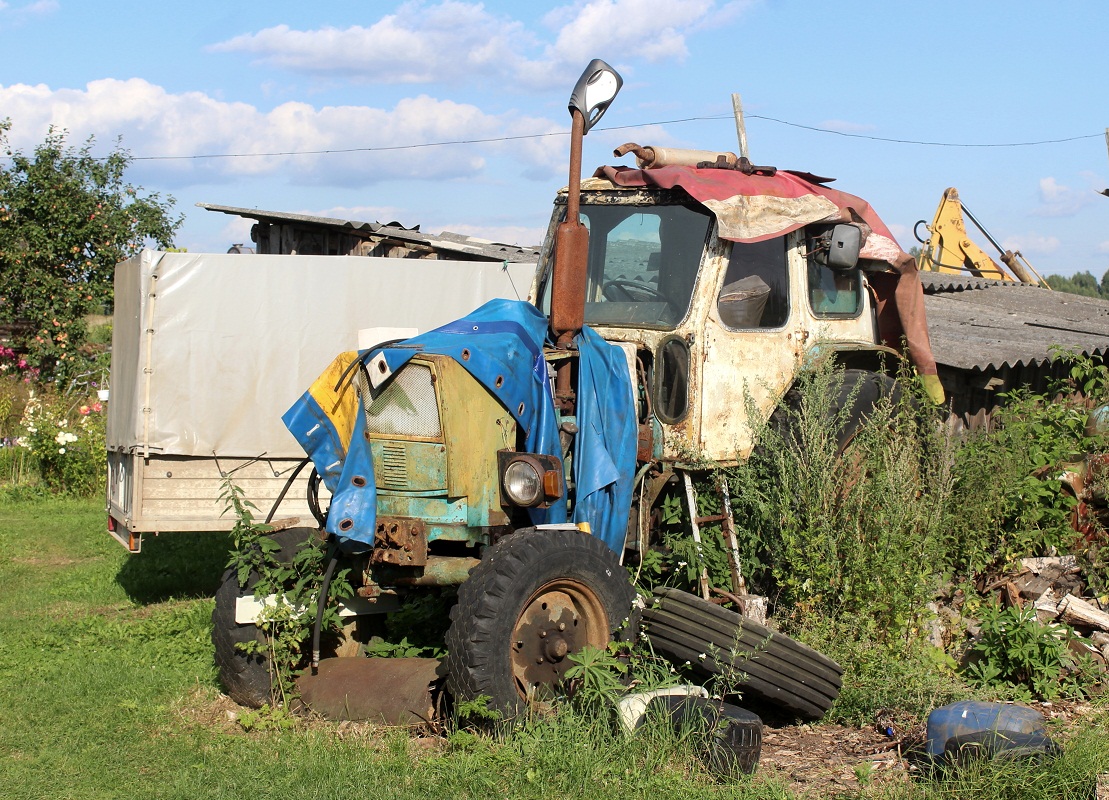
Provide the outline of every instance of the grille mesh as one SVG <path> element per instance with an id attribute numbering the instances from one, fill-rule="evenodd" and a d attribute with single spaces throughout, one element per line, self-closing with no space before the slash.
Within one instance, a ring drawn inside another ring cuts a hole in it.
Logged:
<path id="1" fill-rule="evenodd" d="M 394 375 L 390 383 L 366 409 L 366 428 L 368 432 L 387 436 L 436 438 L 443 435 L 436 401 L 432 370 L 426 365 L 409 363 Z"/>

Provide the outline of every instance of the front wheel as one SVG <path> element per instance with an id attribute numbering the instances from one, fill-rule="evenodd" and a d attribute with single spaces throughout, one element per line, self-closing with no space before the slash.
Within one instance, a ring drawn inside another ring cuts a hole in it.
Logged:
<path id="1" fill-rule="evenodd" d="M 239 598 L 252 595 L 254 586 L 259 579 L 258 573 L 251 571 L 246 587 L 240 587 L 235 570 L 227 569 L 215 597 L 215 605 L 212 616 L 214 654 L 220 682 L 230 698 L 241 705 L 256 708 L 271 701 L 271 680 L 272 666 L 269 658 L 259 653 L 248 653 L 239 646 L 254 642 L 265 644 L 265 634 L 254 623 L 237 623 L 236 608 Z M 273 533 L 269 536 L 278 546 L 275 556 L 282 563 L 291 562 L 296 553 L 315 532 L 307 528 L 290 528 Z"/>
<path id="2" fill-rule="evenodd" d="M 460 588 L 446 640 L 448 651 L 448 689 L 457 700 L 471 700 L 485 695 L 491 708 L 508 718 L 516 716 L 530 699 L 541 697 L 562 680 L 571 663 L 567 657 L 587 646 L 602 648 L 625 626 L 631 613 L 634 591 L 615 554 L 599 540 L 576 530 L 527 530 L 512 535 L 491 548 Z"/>

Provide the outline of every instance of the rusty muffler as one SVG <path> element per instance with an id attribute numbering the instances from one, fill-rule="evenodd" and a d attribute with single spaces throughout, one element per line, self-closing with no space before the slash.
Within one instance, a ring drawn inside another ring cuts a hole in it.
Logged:
<path id="1" fill-rule="evenodd" d="M 644 146 L 633 143 L 627 143 L 614 150 L 614 156 L 621 157 L 630 152 L 635 155 L 638 169 L 650 169 L 668 166 L 684 166 L 695 167 L 704 162 L 716 163 L 723 159 L 723 163 L 733 167 L 739 158 L 733 153 L 725 152 Z"/>
<path id="2" fill-rule="evenodd" d="M 435 694 L 442 677 L 440 660 L 421 658 L 332 658 L 321 661 L 316 674 L 306 673 L 296 680 L 303 702 L 309 710 L 333 721 L 361 721 L 405 726 L 432 722 L 436 715 Z"/>

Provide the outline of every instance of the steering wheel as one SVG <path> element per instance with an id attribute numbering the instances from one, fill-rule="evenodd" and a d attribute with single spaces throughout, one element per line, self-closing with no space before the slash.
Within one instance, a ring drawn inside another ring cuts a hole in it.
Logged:
<path id="1" fill-rule="evenodd" d="M 633 301 L 640 300 L 662 302 L 669 304 L 669 299 L 655 288 L 642 282 L 624 279 L 615 279 L 605 283 L 602 288 L 602 293 L 605 298 L 613 302 L 622 301 Z M 639 298 L 633 297 L 633 292 L 640 292 L 643 296 Z M 622 293 L 624 297 L 613 296 L 613 292 Z"/>

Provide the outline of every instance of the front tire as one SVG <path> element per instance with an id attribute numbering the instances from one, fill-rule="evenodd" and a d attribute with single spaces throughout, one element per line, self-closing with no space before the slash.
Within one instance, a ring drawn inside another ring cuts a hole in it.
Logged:
<path id="1" fill-rule="evenodd" d="M 540 696 L 562 680 L 571 664 L 567 656 L 587 646 L 603 648 L 628 621 L 635 593 L 615 554 L 599 540 L 577 530 L 542 530 L 526 529 L 496 543 L 460 587 L 447 637 L 447 687 L 456 700 L 467 701 L 483 696 L 489 698 L 489 707 L 508 719 L 517 716 L 529 700 Z"/>
<path id="2" fill-rule="evenodd" d="M 254 571 L 249 575 L 246 587 L 240 587 L 235 569 L 227 569 L 215 597 L 215 606 L 212 616 L 213 627 L 212 636 L 219 681 L 230 698 L 240 705 L 256 708 L 271 702 L 271 663 L 269 658 L 261 654 L 244 652 L 238 645 L 250 642 L 265 643 L 265 636 L 256 624 L 240 624 L 235 621 L 237 598 L 251 595 L 259 577 Z M 290 562 L 303 544 L 316 532 L 308 528 L 291 528 L 271 534 L 271 538 L 278 544 L 277 559 L 283 563 Z"/>

